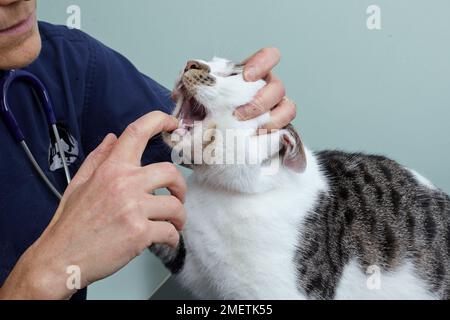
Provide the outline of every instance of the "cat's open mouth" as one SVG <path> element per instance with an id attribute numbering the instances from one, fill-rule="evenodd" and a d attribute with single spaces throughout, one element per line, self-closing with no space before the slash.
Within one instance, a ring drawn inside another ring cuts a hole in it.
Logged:
<path id="1" fill-rule="evenodd" d="M 196 121 L 202 121 L 206 118 L 207 114 L 207 109 L 192 96 L 188 93 L 184 87 L 180 88 L 181 98 L 183 102 L 179 111 L 176 116 L 187 130 L 191 129 Z"/>

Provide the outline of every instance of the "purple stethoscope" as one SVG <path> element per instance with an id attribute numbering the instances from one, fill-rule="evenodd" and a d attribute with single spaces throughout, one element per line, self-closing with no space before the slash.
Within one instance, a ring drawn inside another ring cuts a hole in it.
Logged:
<path id="1" fill-rule="evenodd" d="M 9 105 L 8 98 L 8 94 L 11 84 L 17 81 L 22 81 L 27 83 L 30 87 L 37 103 L 45 114 L 48 125 L 51 126 L 56 142 L 58 151 L 61 158 L 67 182 L 69 185 L 71 178 L 61 141 L 59 132 L 56 123 L 56 119 L 53 107 L 47 90 L 43 83 L 34 75 L 24 70 L 11 70 L 6 72 L 0 81 L 1 96 L 0 97 L 0 116 L 16 142 L 20 144 L 30 162 L 47 186 L 58 199 L 61 199 L 61 194 L 50 181 L 34 157 L 27 144 L 23 133 Z"/>

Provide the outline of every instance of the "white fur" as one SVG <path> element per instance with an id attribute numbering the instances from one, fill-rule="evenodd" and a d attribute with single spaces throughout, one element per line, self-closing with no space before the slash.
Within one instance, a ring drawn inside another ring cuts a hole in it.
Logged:
<path id="1" fill-rule="evenodd" d="M 370 273 L 364 272 L 356 261 L 352 260 L 345 268 L 336 292 L 336 300 L 343 300 L 357 299 L 362 300 L 376 300 L 409 299 L 422 300 L 437 299 L 437 297 L 431 294 L 427 287 L 426 283 L 418 277 L 411 262 L 406 262 L 396 270 L 392 272 L 386 272 L 376 273 L 372 271 Z M 370 277 L 379 277 L 379 286 L 370 281 Z"/>
<path id="2" fill-rule="evenodd" d="M 262 161 L 269 159 L 279 164 L 278 149 L 270 152 L 259 149 L 262 154 L 252 155 L 260 160 L 257 165 L 194 165 L 194 171 L 188 181 L 188 191 L 185 206 L 189 217 L 183 232 L 187 254 L 184 267 L 177 278 L 199 298 L 238 299 L 306 299 L 298 287 L 298 274 L 294 260 L 296 249 L 301 243 L 302 223 L 317 203 L 320 192 L 328 192 L 328 185 L 316 159 L 310 151 L 305 149 L 307 164 L 306 172 L 299 174 L 283 167 L 274 175 L 265 175 L 262 171 Z M 204 123 L 214 123 L 217 130 L 245 128 L 250 130 L 241 137 L 256 144 L 260 142 L 255 134 L 257 128 L 268 119 L 266 115 L 253 120 L 240 122 L 233 115 L 234 108 L 251 101 L 258 90 L 263 86 L 263 82 L 250 83 L 244 81 L 241 74 L 228 77 L 230 64 L 227 60 L 216 59 L 208 63 L 212 75 L 216 76 L 216 84 L 212 86 L 199 86 L 195 98 L 209 110 Z M 367 290 L 367 277 L 354 260 L 346 268 L 339 284 L 336 299 L 347 299 L 429 298 L 422 284 L 414 274 L 411 264 L 406 263 L 396 272 L 382 275 L 382 290 Z M 191 143 L 193 132 L 183 133 L 182 143 Z M 217 151 L 224 152 L 222 144 L 213 144 Z M 275 134 L 280 138 L 282 131 Z"/>
<path id="3" fill-rule="evenodd" d="M 183 233 L 187 251 L 186 264 L 180 275 L 181 281 L 195 293 L 205 298 L 250 299 L 302 299 L 306 298 L 297 289 L 297 273 L 295 269 L 294 256 L 302 221 L 307 213 L 314 206 L 319 192 L 326 190 L 325 182 L 311 153 L 307 152 L 310 167 L 301 175 L 293 174 L 284 169 L 279 173 L 277 186 L 266 192 L 254 194 L 227 191 L 198 182 L 195 171 L 189 180 L 186 207 L 189 217 Z"/>

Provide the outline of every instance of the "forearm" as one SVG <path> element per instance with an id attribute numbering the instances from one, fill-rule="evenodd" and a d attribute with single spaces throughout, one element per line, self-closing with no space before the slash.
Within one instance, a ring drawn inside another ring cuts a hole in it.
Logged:
<path id="1" fill-rule="evenodd" d="M 0 289 L 0 300 L 55 300 L 68 299 L 74 294 L 76 290 L 70 290 L 66 285 L 66 280 L 68 276 L 63 270 L 56 270 L 55 266 L 54 259 L 38 259 L 36 255 L 41 253 L 35 251 L 34 247 L 30 247 L 22 256 L 17 263 Z M 42 260 L 48 260 L 46 264 L 41 263 Z"/>

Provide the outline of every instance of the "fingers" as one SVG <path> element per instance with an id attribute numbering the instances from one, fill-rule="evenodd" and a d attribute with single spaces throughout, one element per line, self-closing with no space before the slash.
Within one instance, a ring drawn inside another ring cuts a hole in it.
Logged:
<path id="1" fill-rule="evenodd" d="M 267 131 L 277 130 L 283 128 L 289 124 L 296 116 L 297 112 L 297 108 L 295 103 L 287 98 L 283 98 L 281 102 L 270 112 L 270 121 L 261 128 Z"/>
<path id="2" fill-rule="evenodd" d="M 150 138 L 163 131 L 174 131 L 178 126 L 178 121 L 173 117 L 160 111 L 156 111 L 147 114 L 130 124 L 119 138 L 111 154 L 114 159 L 139 165 L 144 151 Z"/>
<path id="3" fill-rule="evenodd" d="M 272 47 L 267 47 L 269 48 L 264 48 L 259 51 L 244 61 L 243 64 L 245 64 L 244 71 L 244 79 L 247 81 L 256 81 L 260 79 L 265 78 L 270 72 L 278 63 L 280 61 L 281 57 L 280 51 L 276 48 Z"/>
<path id="4" fill-rule="evenodd" d="M 169 222 L 159 221 L 149 221 L 148 228 L 148 234 L 150 238 L 149 240 L 149 244 L 165 244 L 171 246 L 172 248 L 176 248 L 179 242 L 180 236 L 174 225 Z"/>
<path id="5" fill-rule="evenodd" d="M 283 83 L 275 76 L 270 71 L 279 63 L 281 56 L 279 50 L 273 47 L 262 49 L 245 61 L 244 74 L 244 78 L 248 81 L 255 81 L 264 77 L 268 84 L 258 92 L 253 101 L 246 105 L 236 109 L 235 116 L 242 121 L 252 119 L 270 111 L 271 120 L 263 128 L 267 130 L 273 130 L 280 129 L 287 125 L 295 118 L 296 112 L 295 104 L 284 98 L 286 93 Z"/>
<path id="6" fill-rule="evenodd" d="M 80 185 L 85 183 L 92 175 L 95 171 L 105 160 L 110 154 L 113 148 L 117 141 L 117 137 L 111 133 L 106 136 L 102 142 L 95 150 L 91 152 L 85 160 L 66 190 L 65 194 L 69 195 L 72 189 L 73 190 Z"/>
<path id="7" fill-rule="evenodd" d="M 264 113 L 269 111 L 281 101 L 285 95 L 285 89 L 283 84 L 277 76 L 270 74 L 266 79 L 267 85 L 258 92 L 253 101 L 248 104 L 243 106 L 236 109 L 235 115 L 239 120 L 243 121 L 251 119 L 256 117 Z"/>
<path id="8" fill-rule="evenodd" d="M 139 180 L 138 185 L 144 186 L 145 192 L 151 192 L 157 189 L 162 188 L 167 188 L 174 197 L 178 198 L 183 204 L 185 200 L 186 186 L 184 178 L 174 165 L 170 163 L 155 163 L 142 168 L 137 178 Z"/>
<path id="9" fill-rule="evenodd" d="M 186 220 L 186 213 L 182 203 L 179 199 L 173 196 L 166 195 L 152 196 L 154 195 L 149 195 L 144 198 L 145 203 L 142 207 L 144 208 L 144 214 L 147 219 L 155 221 L 168 221 L 172 223 L 177 230 L 182 230 L 185 224 Z"/>

